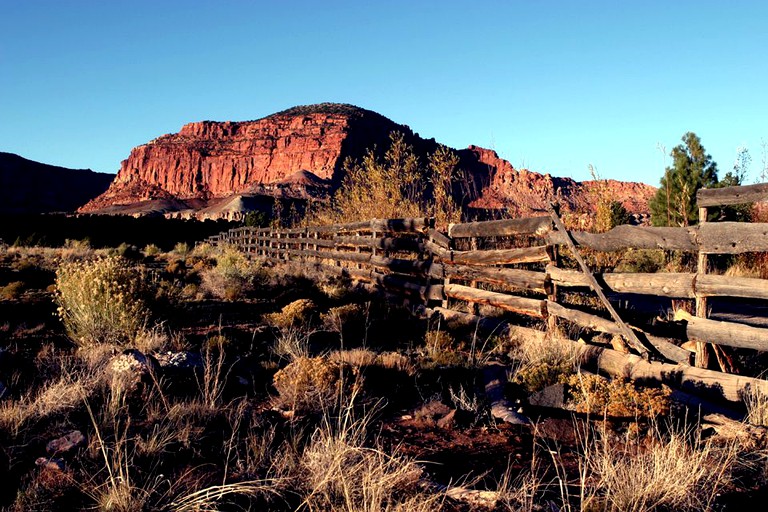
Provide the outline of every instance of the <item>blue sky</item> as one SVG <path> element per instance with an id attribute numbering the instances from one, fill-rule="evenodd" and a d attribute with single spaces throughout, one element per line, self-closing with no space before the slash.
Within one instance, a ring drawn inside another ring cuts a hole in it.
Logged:
<path id="1" fill-rule="evenodd" d="M 308 1 L 66 1 L 0 0 L 0 150 L 63 166 L 116 172 L 133 147 L 196 120 L 252 120 L 292 106 L 327 101 L 350 103 L 376 111 L 457 149 L 473 144 L 493 148 L 516 167 L 587 180 L 591 163 L 604 178 L 642 181 L 657 186 L 665 162 L 659 144 L 669 152 L 687 130 L 696 132 L 721 169 L 721 176 L 732 167 L 737 147 L 747 145 L 753 158 L 749 182 L 755 180 L 761 167 L 761 141 L 768 139 L 768 1 L 649 1 L 411 2 Z"/>

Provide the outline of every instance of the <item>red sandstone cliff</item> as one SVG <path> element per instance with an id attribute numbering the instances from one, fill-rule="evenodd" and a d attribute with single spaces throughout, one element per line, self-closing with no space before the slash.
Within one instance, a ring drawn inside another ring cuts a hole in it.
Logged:
<path id="1" fill-rule="evenodd" d="M 436 148 L 436 141 L 422 139 L 406 126 L 398 124 L 374 112 L 348 105 L 320 104 L 293 108 L 259 120 L 242 122 L 196 122 L 187 124 L 176 134 L 165 135 L 133 149 L 107 191 L 79 210 L 83 212 L 140 214 L 146 212 L 176 215 L 215 216 L 220 209 L 223 216 L 238 218 L 231 205 L 244 204 L 241 197 L 258 196 L 309 198 L 328 197 L 341 180 L 344 159 L 359 158 L 371 147 L 387 148 L 390 131 L 401 131 L 418 154 L 424 157 Z M 464 183 L 456 191 L 463 205 L 480 208 L 507 208 L 519 215 L 542 211 L 556 195 L 573 207 L 590 204 L 584 198 L 590 187 L 589 182 L 581 184 L 567 178 L 558 178 L 524 170 L 517 170 L 491 150 L 471 146 L 458 152 L 465 175 Z M 647 212 L 647 201 L 654 189 L 645 185 L 608 181 L 609 190 L 632 212 Z"/>
<path id="2" fill-rule="evenodd" d="M 648 202 L 656 192 L 656 188 L 642 183 L 608 180 L 577 182 L 569 178 L 561 178 L 544 175 L 524 169 L 517 170 L 506 160 L 500 158 L 495 151 L 471 145 L 466 151 L 474 154 L 478 164 L 487 166 L 489 177 L 489 185 L 480 191 L 480 196 L 469 205 L 478 208 L 507 208 L 517 215 L 528 215 L 535 212 L 545 211 L 549 203 L 555 198 L 575 211 L 591 211 L 596 203 L 596 195 L 605 193 L 612 199 L 621 202 L 628 212 L 642 214 L 649 212 Z"/>

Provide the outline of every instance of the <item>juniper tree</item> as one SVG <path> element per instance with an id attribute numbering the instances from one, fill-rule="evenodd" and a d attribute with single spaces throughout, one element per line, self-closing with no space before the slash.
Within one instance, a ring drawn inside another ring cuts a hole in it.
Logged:
<path id="1" fill-rule="evenodd" d="M 696 194 L 698 190 L 704 187 L 710 188 L 716 186 L 718 182 L 716 164 L 704 148 L 699 137 L 694 132 L 688 132 L 682 138 L 683 143 L 673 148 L 670 154 L 672 158 L 672 166 L 666 168 L 665 174 L 662 178 L 660 187 L 650 203 L 652 224 L 656 226 L 687 226 L 697 222 L 698 216 L 696 201 Z"/>

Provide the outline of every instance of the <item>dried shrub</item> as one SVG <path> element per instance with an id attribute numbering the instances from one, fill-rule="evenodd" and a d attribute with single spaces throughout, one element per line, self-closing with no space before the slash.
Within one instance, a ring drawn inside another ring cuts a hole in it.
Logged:
<path id="1" fill-rule="evenodd" d="M 564 380 L 567 386 L 570 402 L 577 412 L 605 414 L 610 417 L 650 418 L 669 414 L 671 390 L 665 386 L 661 388 L 637 388 L 632 383 L 623 381 L 619 379 L 608 379 L 598 375 L 590 374 L 575 374 Z"/>
<path id="2" fill-rule="evenodd" d="M 311 412 L 318 412 L 336 407 L 343 396 L 350 396 L 362 386 L 362 379 L 358 369 L 323 357 L 310 358 L 306 357 L 300 357 L 275 374 L 273 380 L 273 384 L 279 395 L 280 405 L 295 410 Z"/>
<path id="3" fill-rule="evenodd" d="M 0 299 L 7 300 L 17 300 L 22 294 L 26 285 L 20 281 L 14 281 L 4 286 L 0 287 Z"/>
<path id="4" fill-rule="evenodd" d="M 148 321 L 149 313 L 144 298 L 147 294 L 147 281 L 143 272 L 136 267 L 129 266 L 126 261 L 118 257 L 101 257 L 94 260 L 64 263 L 57 269 L 55 300 L 58 306 L 58 314 L 72 340 L 80 346 L 85 346 L 104 343 L 119 345 L 125 345 L 132 342 Z"/>
<path id="5" fill-rule="evenodd" d="M 265 321 L 274 327 L 282 329 L 287 329 L 307 325 L 317 310 L 317 307 L 311 299 L 299 299 L 288 304 L 279 312 L 272 313 L 265 315 Z"/>

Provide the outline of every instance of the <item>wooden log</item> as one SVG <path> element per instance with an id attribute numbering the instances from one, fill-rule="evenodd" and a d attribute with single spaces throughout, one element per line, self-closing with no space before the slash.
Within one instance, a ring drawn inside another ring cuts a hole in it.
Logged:
<path id="1" fill-rule="evenodd" d="M 698 251 L 697 238 L 697 230 L 693 227 L 653 227 L 620 225 L 605 233 L 570 232 L 577 245 L 600 251 L 611 252 L 630 248 L 639 249 L 654 249 L 677 250 L 692 252 Z M 557 244 L 566 243 L 564 234 L 560 231 L 552 231 L 547 236 L 548 243 Z"/>
<path id="2" fill-rule="evenodd" d="M 505 236 L 525 234 L 535 234 L 539 236 L 544 236 L 547 232 L 551 230 L 551 222 L 548 216 L 543 216 L 539 217 L 489 221 L 456 224 L 450 224 L 448 231 L 448 238 L 455 238 L 486 237 L 495 236 Z"/>
<path id="3" fill-rule="evenodd" d="M 722 296 L 768 299 L 768 280 L 757 278 L 749 278 L 707 274 L 681 273 L 658 273 L 654 274 L 632 273 L 606 273 L 598 275 L 612 292 L 654 295 L 675 298 L 693 298 L 698 295 L 703 297 Z M 553 283 L 565 287 L 589 287 L 587 280 L 581 272 L 548 266 L 546 270 Z"/>
<path id="4" fill-rule="evenodd" d="M 487 267 L 460 265 L 446 265 L 444 268 L 444 276 L 453 279 L 476 281 L 495 284 L 506 285 L 525 290 L 534 291 L 540 293 L 545 293 L 545 286 L 546 274 L 542 272 L 538 272 L 519 269 L 515 269 L 499 267 Z"/>
<path id="5" fill-rule="evenodd" d="M 604 273 L 594 275 L 603 282 L 610 291 L 617 293 L 628 293 L 660 296 L 674 298 L 695 298 L 694 284 L 697 274 L 689 273 L 658 273 L 654 274 L 642 273 Z M 566 270 L 548 266 L 547 271 L 553 283 L 566 287 L 589 287 L 587 279 L 581 272 L 573 270 Z"/>
<path id="6" fill-rule="evenodd" d="M 698 228 L 701 252 L 708 254 L 738 254 L 748 252 L 768 252 L 768 223 L 715 222 L 701 224 Z"/>
<path id="7" fill-rule="evenodd" d="M 624 331 L 615 323 L 608 319 L 581 311 L 565 307 L 554 302 L 547 301 L 546 307 L 548 315 L 563 319 L 574 323 L 584 328 L 613 335 L 625 336 Z M 652 335 L 639 330 L 633 331 L 636 337 L 643 340 L 665 358 L 671 361 L 688 364 L 690 360 L 691 353 L 673 343 L 668 339 Z"/>
<path id="8" fill-rule="evenodd" d="M 568 341 L 574 345 L 581 365 L 588 369 L 596 369 L 616 377 L 628 379 L 645 384 L 666 384 L 673 388 L 680 389 L 695 395 L 741 403 L 745 391 L 749 388 L 758 389 L 768 395 L 768 381 L 704 369 L 681 364 L 673 364 L 647 361 L 636 355 L 622 353 L 609 349 Z"/>
<path id="9" fill-rule="evenodd" d="M 717 189 L 700 189 L 697 193 L 697 206 L 702 207 L 725 206 L 763 201 L 768 199 L 768 183 L 763 183 L 759 184 L 743 186 L 725 187 Z"/>
<path id="10" fill-rule="evenodd" d="M 703 416 L 701 424 L 701 428 L 714 430 L 717 435 L 722 439 L 727 439 L 736 443 L 740 450 L 747 451 L 763 451 L 768 445 L 768 429 L 764 426 L 749 424 L 724 414 L 712 413 Z"/>
<path id="11" fill-rule="evenodd" d="M 430 318 L 434 315 L 440 315 L 450 328 L 465 327 L 469 326 L 475 328 L 480 332 L 487 336 L 495 335 L 506 336 L 513 332 L 521 329 L 526 331 L 526 337 L 530 338 L 532 334 L 539 336 L 535 339 L 542 339 L 546 336 L 544 332 L 528 328 L 513 326 L 505 319 L 485 317 L 457 311 L 443 307 L 425 308 L 425 314 Z"/>
<path id="12" fill-rule="evenodd" d="M 442 247 L 436 243 L 428 240 L 425 244 L 425 248 L 431 256 L 435 256 L 439 258 L 445 262 L 450 262 L 453 254 L 453 251 L 446 249 Z"/>
<path id="13" fill-rule="evenodd" d="M 682 310 L 678 310 L 675 314 L 675 320 L 687 322 L 686 329 L 687 337 L 703 342 L 740 348 L 745 348 L 768 352 L 768 329 L 730 322 L 725 322 L 693 316 Z"/>
<path id="14" fill-rule="evenodd" d="M 548 314 L 574 323 L 582 327 L 595 331 L 616 335 L 623 335 L 622 329 L 614 322 L 608 319 L 578 310 L 565 307 L 557 303 L 548 301 L 546 307 Z"/>
<path id="15" fill-rule="evenodd" d="M 445 296 L 473 303 L 490 305 L 504 310 L 539 318 L 545 317 L 545 305 L 546 301 L 542 300 L 514 296 L 501 293 L 486 291 L 460 285 L 452 284 L 444 285 Z"/>
<path id="16" fill-rule="evenodd" d="M 464 251 L 453 251 L 451 262 L 455 264 L 476 265 L 511 264 L 532 263 L 543 263 L 549 261 L 549 256 L 547 255 L 546 246 L 537 246 L 535 247 L 508 249 L 486 250 Z"/>
<path id="17" fill-rule="evenodd" d="M 315 244 L 322 247 L 338 248 L 343 247 L 364 247 L 388 251 L 401 252 L 410 252 L 423 253 L 425 249 L 424 243 L 414 238 L 403 238 L 381 237 L 371 238 L 360 236 L 337 236 L 331 239 L 316 240 L 311 238 L 303 237 L 290 239 L 288 243 L 293 244 Z"/>
<path id="18" fill-rule="evenodd" d="M 719 275 L 697 275 L 695 281 L 695 294 L 706 297 L 717 296 L 725 296 L 749 298 L 768 299 L 768 280 L 756 278 L 734 277 Z"/>
<path id="19" fill-rule="evenodd" d="M 436 244 L 444 249 L 451 249 L 451 240 L 445 235 L 439 231 L 435 229 L 429 229 L 427 232 L 430 241 Z"/>

